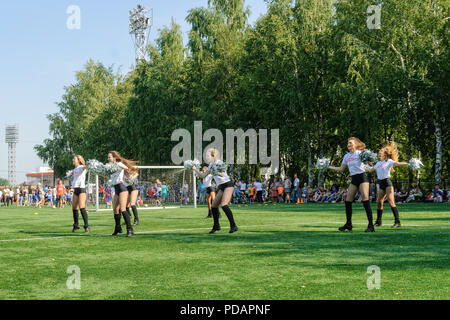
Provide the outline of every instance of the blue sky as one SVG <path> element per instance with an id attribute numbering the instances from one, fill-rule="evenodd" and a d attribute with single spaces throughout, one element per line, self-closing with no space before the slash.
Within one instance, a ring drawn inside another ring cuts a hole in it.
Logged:
<path id="1" fill-rule="evenodd" d="M 64 87 L 74 82 L 74 72 L 81 69 L 87 60 L 91 58 L 108 66 L 113 65 L 126 73 L 134 64 L 134 50 L 131 37 L 128 33 L 128 12 L 138 4 L 153 8 L 154 22 L 149 41 L 155 40 L 159 28 L 170 25 L 171 18 L 181 25 L 185 40 L 190 28 L 185 19 L 189 9 L 207 5 L 208 0 L 159 0 L 147 1 L 125 0 L 116 1 L 98 0 L 35 0 L 16 1 L 6 0 L 0 2 L 0 177 L 7 178 L 7 145 L 4 141 L 5 124 L 19 124 L 20 142 L 17 146 L 17 182 L 21 183 L 26 180 L 25 173 L 35 170 L 44 163 L 34 154 L 33 146 L 49 137 L 46 115 L 57 111 L 56 102 L 60 100 Z M 69 15 L 65 12 L 70 5 L 77 5 L 81 11 L 81 30 L 69 30 L 66 25 Z M 250 23 L 254 23 L 266 10 L 265 0 L 245 0 L 251 11 Z"/>

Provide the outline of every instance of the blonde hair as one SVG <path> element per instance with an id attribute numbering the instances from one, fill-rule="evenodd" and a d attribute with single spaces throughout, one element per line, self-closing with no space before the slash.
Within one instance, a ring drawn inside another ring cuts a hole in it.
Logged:
<path id="1" fill-rule="evenodd" d="M 84 158 L 80 155 L 75 155 L 74 157 L 78 160 L 79 164 L 83 166 L 85 169 L 86 167 L 86 166 Z"/>
<path id="2" fill-rule="evenodd" d="M 359 138 L 355 137 L 350 137 L 349 139 L 348 137 L 348 142 L 352 140 L 355 142 L 356 148 L 358 150 L 362 150 L 366 149 L 366 147 L 365 143 L 360 140 Z"/>
<path id="3" fill-rule="evenodd" d="M 385 157 L 388 161 L 388 159 L 392 159 L 393 161 L 398 162 L 398 150 L 396 144 L 393 142 L 386 144 L 380 151 Z M 392 167 L 390 171 L 395 172 L 394 167 Z"/>
<path id="4" fill-rule="evenodd" d="M 211 148 L 207 150 L 206 159 L 209 162 L 207 163 L 212 163 L 216 161 L 221 159 L 219 150 L 215 148 Z"/>

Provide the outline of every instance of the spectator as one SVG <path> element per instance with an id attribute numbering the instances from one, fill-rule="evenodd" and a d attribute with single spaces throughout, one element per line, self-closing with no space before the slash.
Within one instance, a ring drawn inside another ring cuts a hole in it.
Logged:
<path id="1" fill-rule="evenodd" d="M 435 186 L 435 187 L 432 192 L 433 196 L 433 202 L 436 203 L 442 203 L 443 201 L 444 193 L 443 191 L 437 183 Z"/>
<path id="2" fill-rule="evenodd" d="M 412 201 L 418 201 L 422 200 L 423 195 L 424 194 L 420 191 L 419 186 L 415 186 L 415 188 L 411 190 L 408 197 L 405 202 L 408 203 Z"/>
<path id="3" fill-rule="evenodd" d="M 302 190 L 302 197 L 304 201 L 304 203 L 307 203 L 308 199 L 308 190 L 307 183 L 304 183 L 304 186 Z"/>
<path id="4" fill-rule="evenodd" d="M 278 192 L 278 202 L 283 202 L 283 200 L 284 188 L 282 183 L 280 179 L 278 182 L 277 190 Z"/>
<path id="5" fill-rule="evenodd" d="M 271 195 L 272 201 L 273 203 L 277 203 L 278 201 L 278 190 L 275 184 L 273 184 L 271 190 Z"/>
<path id="6" fill-rule="evenodd" d="M 297 202 L 299 195 L 299 180 L 297 174 L 294 174 L 293 192 L 292 196 L 292 200 L 295 204 Z"/>
<path id="7" fill-rule="evenodd" d="M 404 203 L 403 202 L 408 198 L 409 194 L 405 187 L 402 187 L 401 192 L 398 193 L 398 202 Z"/>
<path id="8" fill-rule="evenodd" d="M 292 184 L 289 178 L 290 177 L 286 177 L 284 181 L 284 200 L 287 204 L 288 203 L 291 201 L 291 190 Z"/>

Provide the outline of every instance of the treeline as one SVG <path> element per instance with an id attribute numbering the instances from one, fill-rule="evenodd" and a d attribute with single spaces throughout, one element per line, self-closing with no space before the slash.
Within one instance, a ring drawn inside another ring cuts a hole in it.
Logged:
<path id="1" fill-rule="evenodd" d="M 388 141 L 398 142 L 401 160 L 406 161 L 413 157 L 420 157 L 425 165 L 419 179 L 440 182 L 448 180 L 449 149 L 443 147 L 448 145 L 450 75 L 449 36 L 449 0 L 386 0 L 382 1 L 278 0 L 267 1 L 268 10 L 253 26 L 248 23 L 249 10 L 242 0 L 210 0 L 208 6 L 190 10 L 186 19 L 191 25 L 188 44 L 184 45 L 180 26 L 172 21 L 171 25 L 160 30 L 156 42 L 148 47 L 149 60 L 141 62 L 127 76 L 90 60 L 83 70 L 78 72 L 75 83 L 65 88 L 65 93 L 58 104 L 60 111 L 49 116 L 51 138 L 35 147 L 39 156 L 61 176 L 70 167 L 73 154 L 77 153 L 104 161 L 108 151 L 113 149 L 144 164 L 171 165 L 172 133 L 175 129 L 184 128 L 193 133 L 193 121 L 203 121 L 203 128 L 216 128 L 225 133 L 226 129 L 249 128 L 280 129 L 280 170 L 291 176 L 296 173 L 310 185 L 327 181 L 341 182 L 347 177 L 330 172 L 319 172 L 313 167 L 317 158 L 326 156 L 339 163 L 346 151 L 347 137 L 357 136 L 375 151 Z M 257 165 L 241 165 L 232 172 L 247 179 L 261 174 Z M 419 177 L 411 171 L 398 169 L 393 178 L 415 182 Z M 369 28 L 368 21 L 378 18 L 368 8 L 374 4 L 380 8 L 380 28 Z"/>

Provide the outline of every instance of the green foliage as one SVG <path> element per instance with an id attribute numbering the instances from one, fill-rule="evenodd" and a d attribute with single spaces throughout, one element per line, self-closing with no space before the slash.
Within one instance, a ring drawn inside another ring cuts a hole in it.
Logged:
<path id="1" fill-rule="evenodd" d="M 420 156 L 425 164 L 419 179 L 448 181 L 449 150 L 445 148 L 449 141 L 449 54 L 449 0 L 389 0 L 381 1 L 277 0 L 267 1 L 268 12 L 259 18 L 253 26 L 248 24 L 249 11 L 243 0 L 209 0 L 207 6 L 190 10 L 185 20 L 191 25 L 188 43 L 183 45 L 180 26 L 175 23 L 161 29 L 155 43 L 148 47 L 149 61 L 140 62 L 130 74 L 124 77 L 99 63 L 89 61 L 83 71 L 78 72 L 75 84 L 66 87 L 57 114 L 49 115 L 51 139 L 36 147 L 38 154 L 61 174 L 71 166 L 71 158 L 74 153 L 103 160 L 109 150 L 115 149 L 127 156 L 148 164 L 171 164 L 171 134 L 175 129 L 184 128 L 192 132 L 194 121 L 203 120 L 203 128 L 216 128 L 225 133 L 225 129 L 250 128 L 280 129 L 280 157 L 282 169 L 291 176 L 296 172 L 302 180 L 310 183 L 337 182 L 344 184 L 349 176 L 328 171 L 320 173 L 312 165 L 318 157 L 328 157 L 339 164 L 345 152 L 348 137 L 357 136 L 375 151 L 391 140 L 398 143 L 401 161 Z M 368 5 L 381 6 L 381 29 L 368 29 L 366 23 Z M 259 166 L 244 165 L 233 172 L 247 178 L 260 175 Z M 414 173 L 399 169 L 395 174 L 396 179 L 415 181 Z M 444 147 L 439 151 L 439 140 Z M 441 137 L 436 136 L 440 129 Z"/>

